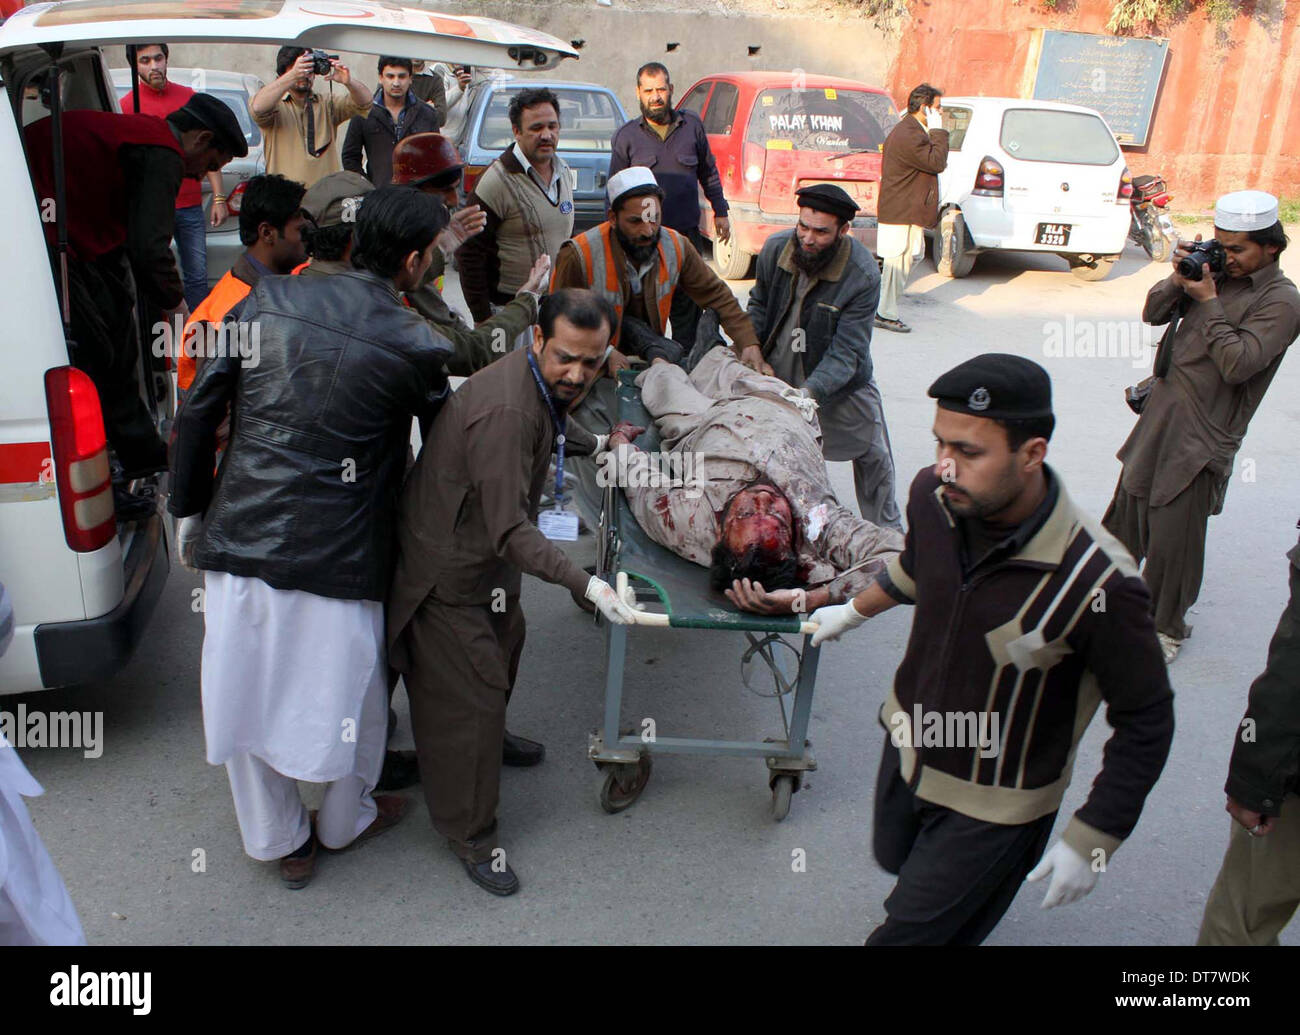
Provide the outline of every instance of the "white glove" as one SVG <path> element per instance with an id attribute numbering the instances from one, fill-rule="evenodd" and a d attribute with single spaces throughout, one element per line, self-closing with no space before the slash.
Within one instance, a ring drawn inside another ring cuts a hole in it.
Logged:
<path id="1" fill-rule="evenodd" d="M 191 571 L 197 571 L 194 565 L 194 559 L 198 543 L 202 533 L 202 515 L 196 514 L 180 518 L 177 523 L 176 532 L 176 549 L 177 557 L 182 566 Z"/>
<path id="2" fill-rule="evenodd" d="M 812 646 L 818 646 L 825 641 L 837 641 L 843 633 L 860 626 L 868 620 L 854 607 L 852 599 L 842 604 L 825 606 L 816 610 L 810 617 L 810 621 L 819 625 L 818 630 L 813 634 Z"/>
<path id="3" fill-rule="evenodd" d="M 633 624 L 636 619 L 635 612 L 619 596 L 615 589 L 606 582 L 593 575 L 589 581 L 584 595 L 587 600 L 594 604 L 605 618 L 613 624 Z"/>
<path id="4" fill-rule="evenodd" d="M 939 129 L 943 129 L 942 109 L 936 108 L 924 108 L 924 112 L 927 131 Z"/>
<path id="5" fill-rule="evenodd" d="M 780 397 L 794 405 L 806 422 L 812 424 L 818 409 L 818 403 L 802 389 L 788 387 L 780 391 Z"/>
<path id="6" fill-rule="evenodd" d="M 1047 909 L 1071 903 L 1087 895 L 1094 887 L 1097 881 L 1097 875 L 1086 859 L 1070 846 L 1058 840 L 1044 855 L 1038 864 L 1026 877 L 1026 882 L 1036 882 L 1050 875 L 1050 881 L 1040 908 Z"/>

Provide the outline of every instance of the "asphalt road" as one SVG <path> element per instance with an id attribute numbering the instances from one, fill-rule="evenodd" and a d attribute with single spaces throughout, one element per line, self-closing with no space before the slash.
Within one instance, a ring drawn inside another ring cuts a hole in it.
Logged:
<path id="1" fill-rule="evenodd" d="M 142 649 L 120 677 L 101 685 L 0 700 L 0 707 L 103 711 L 104 754 L 92 760 L 73 750 L 28 749 L 23 759 L 48 792 L 28 804 L 76 902 L 89 940 L 99 944 L 754 943 L 858 943 L 880 919 L 892 879 L 875 865 L 870 850 L 872 789 L 883 736 L 875 715 L 906 643 L 911 615 L 899 607 L 823 651 L 810 735 L 819 764 L 782 824 L 769 819 L 765 768 L 759 760 L 660 758 L 642 800 L 620 816 L 605 815 L 597 803 L 598 774 L 585 757 L 587 733 L 601 721 L 604 637 L 558 588 L 525 580 L 528 644 L 510 715 L 511 729 L 547 743 L 542 767 L 504 772 L 500 816 L 503 844 L 523 883 L 521 894 L 502 901 L 473 887 L 432 829 L 417 788 L 402 826 L 356 851 L 321 859 L 314 884 L 297 893 L 282 889 L 275 868 L 244 856 L 223 770 L 205 763 L 198 686 L 202 620 L 190 607 L 197 577 L 174 570 Z M 1192 942 L 1229 833 L 1222 789 L 1233 734 L 1286 594 L 1286 559 L 1300 509 L 1293 450 L 1300 370 L 1293 359 L 1282 367 L 1240 453 L 1253 462 L 1253 480 L 1235 477 L 1223 515 L 1211 521 L 1205 583 L 1192 620 L 1196 631 L 1173 668 L 1178 726 L 1171 757 L 1138 826 L 1088 899 L 1063 909 L 1040 911 L 1041 890 L 1025 889 L 989 942 L 997 944 L 1186 944 Z M 1086 321 L 1137 321 L 1146 289 L 1165 273 L 1132 249 L 1104 283 L 1079 283 L 1056 258 L 985 257 L 964 281 L 944 281 L 922 262 L 901 311 L 913 334 L 876 333 L 873 353 L 893 441 L 901 492 L 932 457 L 930 381 L 957 362 L 981 351 L 1014 351 L 1045 363 L 1054 378 L 1058 428 L 1048 456 L 1076 500 L 1100 517 L 1119 472 L 1114 453 L 1133 423 L 1121 390 L 1144 375 L 1131 358 L 1045 357 L 1053 325 L 1075 336 Z M 739 680 L 740 634 L 652 631 L 634 634 L 627 664 L 627 720 L 653 717 L 659 733 L 754 738 L 781 732 L 775 703 L 746 693 Z M 1082 743 L 1063 817 L 1083 803 L 1108 730 L 1100 713 Z M 834 464 L 832 477 L 842 500 L 853 500 L 848 464 Z M 398 747 L 412 743 L 403 700 Z M 574 552 L 586 564 L 593 540 L 585 536 Z M 1282 941 L 1300 945 L 1299 924 Z"/>

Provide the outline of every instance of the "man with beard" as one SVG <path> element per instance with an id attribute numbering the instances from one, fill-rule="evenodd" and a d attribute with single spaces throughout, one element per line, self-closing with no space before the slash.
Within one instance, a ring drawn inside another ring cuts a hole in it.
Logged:
<path id="1" fill-rule="evenodd" d="M 206 230 L 203 212 L 201 187 L 197 179 L 185 178 L 176 197 L 173 233 L 183 278 L 186 303 L 192 313 L 208 294 L 206 247 Z M 152 115 L 163 118 L 184 105 L 195 92 L 189 87 L 168 80 L 169 49 L 166 43 L 127 45 L 126 51 L 127 60 L 136 66 L 140 88 L 122 99 L 123 110 Z M 205 174 L 213 199 L 210 216 L 212 227 L 220 226 L 229 215 L 221 173 L 213 171 Z"/>
<path id="2" fill-rule="evenodd" d="M 437 419 L 404 488 L 399 507 L 396 571 L 388 606 L 389 661 L 405 677 L 422 779 L 431 820 L 476 884 L 495 895 L 513 895 L 520 883 L 498 843 L 497 811 L 501 765 L 532 766 L 543 760 L 544 745 L 506 733 L 506 714 L 524 645 L 525 625 L 520 596 L 523 572 L 562 586 L 596 606 L 610 622 L 627 623 L 635 616 L 610 585 L 578 568 L 552 540 L 576 538 L 576 523 L 558 507 L 537 514 L 551 456 L 562 471 L 567 454 L 600 452 L 607 442 L 566 421 L 567 409 L 599 371 L 611 330 L 609 307 L 591 291 L 561 290 L 544 297 L 530 348 L 516 350 L 474 374 L 456 391 Z"/>
<path id="3" fill-rule="evenodd" d="M 728 205 L 704 127 L 697 113 L 672 109 L 673 89 L 666 66 L 654 62 L 643 65 L 637 72 L 637 94 L 642 116 L 623 125 L 611 140 L 610 178 L 631 166 L 649 167 L 664 193 L 662 224 L 687 238 L 696 249 L 702 252 L 705 241 L 699 231 L 700 209 L 697 189 L 702 188 L 713 209 L 715 234 L 722 242 L 729 239 Z M 701 309 L 689 294 L 675 295 L 671 313 L 672 337 L 688 351 L 693 345 Z"/>
<path id="4" fill-rule="evenodd" d="M 676 296 L 687 295 L 701 307 L 714 310 L 738 348 L 758 348 L 759 337 L 727 285 L 705 263 L 693 245 L 678 232 L 660 225 L 664 191 L 649 168 L 633 166 L 613 175 L 608 182 L 609 216 L 606 221 L 561 246 L 551 284 L 553 290 L 566 287 L 586 287 L 603 296 L 617 313 L 606 365 L 610 377 L 600 378 L 573 412 L 574 421 L 595 433 L 609 427 L 616 409 L 615 394 L 617 372 L 630 365 L 629 355 L 652 363 L 657 357 L 676 364 L 682 360 L 682 348 L 676 341 L 663 337 Z M 594 522 L 602 496 L 595 482 L 595 465 L 587 461 L 571 465 L 580 487 L 579 500 L 587 517 Z"/>
<path id="5" fill-rule="evenodd" d="M 797 227 L 770 237 L 759 257 L 755 283 L 749 295 L 748 314 L 762 344 L 748 347 L 737 341 L 741 361 L 801 389 L 819 405 L 825 460 L 852 461 L 857 501 L 862 517 L 880 526 L 902 529 L 895 497 L 894 467 L 880 393 L 873 379 L 870 346 L 881 278 L 874 255 L 848 232 L 858 207 L 841 187 L 821 183 L 795 192 L 800 206 Z"/>
<path id="6" fill-rule="evenodd" d="M 964 362 L 932 383 L 938 460 L 911 484 L 905 545 L 878 580 L 849 602 L 816 610 L 813 645 L 832 639 L 901 602 L 916 606 L 908 647 L 879 715 L 888 732 L 876 784 L 873 847 L 879 865 L 899 878 L 868 944 L 978 944 L 994 929 L 1024 881 L 1049 880 L 1042 907 L 1067 904 L 1089 893 L 1122 841 L 1128 837 L 1165 762 L 1173 734 L 1172 694 L 1149 608 L 1150 595 L 1125 547 L 1072 502 L 1045 458 L 1054 423 L 1050 378 L 1041 366 L 1017 355 L 985 354 Z M 1102 767 L 1088 795 L 1049 851 L 1043 853 L 1071 775 L 1077 745 L 1101 701 L 1114 732 L 1104 747 Z"/>

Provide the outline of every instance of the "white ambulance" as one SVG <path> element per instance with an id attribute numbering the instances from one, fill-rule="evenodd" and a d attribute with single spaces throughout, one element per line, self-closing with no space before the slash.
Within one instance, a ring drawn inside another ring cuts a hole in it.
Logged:
<path id="1" fill-rule="evenodd" d="M 20 131 L 38 119 L 51 117 L 51 93 L 34 87 L 58 62 L 63 109 L 118 110 L 117 94 L 100 47 L 131 42 L 292 44 L 337 52 L 400 55 L 474 66 L 542 70 L 578 53 L 569 45 L 541 32 L 485 18 L 444 14 L 365 0 L 201 0 L 184 4 L 145 0 L 72 0 L 24 7 L 0 25 L 0 73 L 8 103 L 0 114 L 0 171 L 7 238 L 0 259 L 0 523 L 0 576 L 14 608 L 14 640 L 0 659 L 0 696 L 109 678 L 127 662 L 140 641 L 169 572 L 169 538 L 163 515 L 165 484 L 132 487 L 156 490 L 159 511 L 147 520 L 127 524 L 116 521 L 100 400 L 88 376 L 70 365 L 60 305 L 58 262 L 49 262 L 40 203 L 32 185 Z M 171 378 L 152 361 L 151 334 L 143 335 L 144 390 L 165 429 Z"/>

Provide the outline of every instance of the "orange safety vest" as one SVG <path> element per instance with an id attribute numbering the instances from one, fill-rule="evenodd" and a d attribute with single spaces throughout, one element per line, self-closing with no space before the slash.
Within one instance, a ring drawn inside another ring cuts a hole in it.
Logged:
<path id="1" fill-rule="evenodd" d="M 590 288 L 607 299 L 615 309 L 620 327 L 624 308 L 624 293 L 620 281 L 620 272 L 614 258 L 611 239 L 612 225 L 608 220 L 572 239 L 581 262 L 582 273 Z M 684 252 L 681 235 L 667 227 L 663 227 L 658 246 L 659 259 L 655 301 L 658 317 L 658 326 L 652 329 L 662 335 L 668 323 L 673 294 L 682 269 Z M 611 339 L 611 345 L 617 347 L 619 327 L 617 325 Z M 647 299 L 647 315 L 653 312 Z M 665 248 L 665 239 L 672 247 Z"/>
<path id="2" fill-rule="evenodd" d="M 177 379 L 179 389 L 183 392 L 189 389 L 197 372 L 196 356 L 190 353 L 202 347 L 206 339 L 206 331 L 201 324 L 219 325 L 228 313 L 251 292 L 251 286 L 233 275 L 233 271 L 229 271 L 216 283 L 211 291 L 190 315 L 184 326 L 182 334 L 182 344 L 177 361 Z M 194 344 L 190 345 L 193 332 Z"/>

